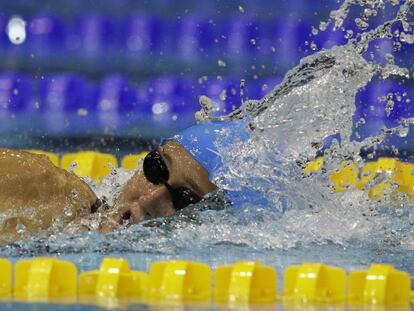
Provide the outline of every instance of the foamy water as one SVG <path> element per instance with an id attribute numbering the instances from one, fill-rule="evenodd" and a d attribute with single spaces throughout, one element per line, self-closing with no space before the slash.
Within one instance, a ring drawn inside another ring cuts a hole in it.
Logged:
<path id="1" fill-rule="evenodd" d="M 84 269 L 96 266 L 103 255 L 120 255 L 132 259 L 132 266 L 145 269 L 153 259 L 184 258 L 205 261 L 215 266 L 241 259 L 255 259 L 279 267 L 308 260 L 329 262 L 350 268 L 363 266 L 373 261 L 390 261 L 414 273 L 414 265 L 406 260 L 414 250 L 413 203 L 398 204 L 386 197 L 380 202 L 369 200 L 367 191 L 351 190 L 335 194 L 327 176 L 344 161 L 356 163 L 361 168 L 365 163 L 359 154 L 361 148 L 381 143 L 388 135 L 386 131 L 361 141 L 351 141 L 356 94 L 375 77 L 387 79 L 393 76 L 407 78 L 413 65 L 407 64 L 408 69 L 396 65 L 391 61 L 382 63 L 366 58 L 365 54 L 373 40 L 399 41 L 391 27 L 398 22 L 404 25 L 404 43 L 410 43 L 413 28 L 413 13 L 410 7 L 414 2 L 384 1 L 345 1 L 320 27 L 320 32 L 331 23 L 340 29 L 352 6 L 362 6 L 362 14 L 355 22 L 363 29 L 370 23 L 370 18 L 390 6 L 398 8 L 395 18 L 357 36 L 346 45 L 322 51 L 301 60 L 300 64 L 288 72 L 281 84 L 261 101 L 245 102 L 241 109 L 225 118 L 236 118 L 248 114 L 252 119 L 251 139 L 229 146 L 225 142 L 225 132 L 218 146 L 226 165 L 214 178 L 221 188 L 250 187 L 260 192 L 272 203 L 268 206 L 253 205 L 249 199 L 235 210 L 226 205 L 223 193 L 213 194 L 197 205 L 184 210 L 175 217 L 148 221 L 111 233 L 102 235 L 92 231 L 78 234 L 80 227 L 96 228 L 101 218 L 99 214 L 67 228 L 63 235 L 57 234 L 47 238 L 21 242 L 0 248 L 3 256 L 15 257 L 54 254 L 65 256 L 76 262 Z M 93 186 L 99 197 L 105 196 L 110 205 L 131 174 L 118 168 L 106 179 L 101 187 Z M 325 151 L 324 169 L 309 176 L 304 174 L 299 164 L 312 160 L 323 145 L 324 139 L 334 134 L 340 134 L 341 140 Z M 410 122 L 406 121 L 388 132 L 397 132 L 407 128 Z M 200 114 L 204 118 L 209 114 L 205 112 Z"/>

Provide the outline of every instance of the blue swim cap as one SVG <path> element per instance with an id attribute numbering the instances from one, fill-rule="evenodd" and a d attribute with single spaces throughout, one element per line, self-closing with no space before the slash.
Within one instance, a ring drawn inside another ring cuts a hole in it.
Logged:
<path id="1" fill-rule="evenodd" d="M 209 121 L 195 125 L 184 130 L 172 138 L 177 141 L 202 165 L 210 175 L 222 165 L 222 160 L 217 148 L 217 138 L 225 132 L 231 137 L 234 142 L 237 140 L 246 140 L 250 137 L 246 127 L 249 121 L 246 119 L 227 121 Z"/>
<path id="2" fill-rule="evenodd" d="M 247 117 L 241 120 L 221 121 L 212 121 L 201 123 L 186 129 L 171 138 L 179 142 L 206 170 L 209 174 L 211 179 L 217 171 L 223 167 L 222 155 L 218 151 L 217 144 L 219 139 L 225 137 L 225 144 L 230 144 L 242 141 L 247 141 L 251 137 L 247 128 L 250 118 Z M 233 207 L 237 209 L 247 203 L 257 206 L 270 206 L 269 202 L 260 191 L 243 187 L 237 190 L 231 190 L 225 189 L 228 197 L 232 203 Z"/>

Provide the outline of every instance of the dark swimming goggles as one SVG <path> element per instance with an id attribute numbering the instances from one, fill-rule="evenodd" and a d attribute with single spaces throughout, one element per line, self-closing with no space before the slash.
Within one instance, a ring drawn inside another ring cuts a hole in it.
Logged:
<path id="1" fill-rule="evenodd" d="M 166 186 L 170 194 L 174 208 L 178 211 L 191 204 L 199 202 L 201 199 L 200 197 L 189 189 L 185 187 L 172 188 L 168 183 L 169 176 L 169 172 L 167 167 L 159 152 L 157 151 L 152 151 L 144 158 L 143 169 L 144 175 L 148 181 L 156 185 L 162 184 Z"/>

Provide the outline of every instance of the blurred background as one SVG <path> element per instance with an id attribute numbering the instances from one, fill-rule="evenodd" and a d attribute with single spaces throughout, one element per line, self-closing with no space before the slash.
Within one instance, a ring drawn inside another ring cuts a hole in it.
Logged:
<path id="1" fill-rule="evenodd" d="M 340 5 L 334 1 L 307 0 L 202 1 L 166 0 L 141 1 L 131 0 L 41 0 L 0 0 L 0 147 L 38 148 L 55 152 L 92 149 L 121 154 L 149 149 L 163 137 L 167 137 L 195 123 L 194 113 L 200 109 L 199 95 L 208 95 L 220 105 L 217 115 L 229 113 L 247 99 L 260 99 L 279 84 L 287 70 L 298 64 L 300 59 L 321 49 L 343 44 L 368 27 L 352 19 L 339 30 L 326 29 L 324 23 L 329 17 L 329 12 Z M 414 88 L 411 80 L 384 80 L 376 79 L 357 96 L 354 139 L 362 139 L 386 126 L 396 126 L 400 117 L 411 117 L 414 112 L 410 98 L 414 98 Z M 394 58 L 396 63 L 413 68 L 413 49 L 405 43 L 379 40 L 365 55 L 371 59 L 384 63 Z M 409 151 L 406 141 L 396 139 L 388 145 L 399 145 Z M 388 17 L 376 16 L 379 23 Z M 383 151 L 392 153 L 392 148 Z M 392 15 L 392 6 L 388 12 Z"/>

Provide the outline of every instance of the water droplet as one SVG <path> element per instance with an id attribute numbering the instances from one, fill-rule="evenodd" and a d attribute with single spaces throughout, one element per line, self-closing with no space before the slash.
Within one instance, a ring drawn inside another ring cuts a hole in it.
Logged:
<path id="1" fill-rule="evenodd" d="M 325 31 L 327 29 L 328 25 L 328 23 L 321 21 L 323 22 L 320 22 L 319 26 L 319 30 L 321 31 Z"/>
<path id="2" fill-rule="evenodd" d="M 26 228 L 24 224 L 18 223 L 16 226 L 16 232 L 19 234 L 24 234 L 26 232 Z"/>
<path id="3" fill-rule="evenodd" d="M 401 32 L 400 35 L 400 40 L 403 42 L 405 42 L 409 44 L 414 44 L 414 34 L 408 34 L 404 32 Z"/>
<path id="4" fill-rule="evenodd" d="M 256 45 L 256 39 L 252 38 L 251 40 L 250 38 L 250 42 L 252 45 Z"/>
<path id="5" fill-rule="evenodd" d="M 366 120 L 364 118 L 360 118 L 358 121 L 358 125 L 362 125 L 366 123 Z"/>
<path id="6" fill-rule="evenodd" d="M 265 83 L 265 84 L 262 85 L 261 90 L 264 91 L 268 89 L 269 87 L 269 85 Z"/>
<path id="7" fill-rule="evenodd" d="M 347 30 L 346 33 L 345 38 L 347 39 L 351 39 L 353 36 L 353 31 L 351 30 Z"/>
<path id="8" fill-rule="evenodd" d="M 409 128 L 407 127 L 403 127 L 401 128 L 397 131 L 397 135 L 400 137 L 407 137 L 409 130 Z"/>
<path id="9" fill-rule="evenodd" d="M 384 55 L 386 61 L 387 61 L 388 64 L 394 64 L 394 56 L 392 54 L 388 53 L 386 55 L 385 53 L 385 57 Z"/>
<path id="10" fill-rule="evenodd" d="M 68 217 L 72 217 L 73 213 L 72 209 L 70 208 L 72 207 L 66 206 L 64 209 L 64 214 Z"/>
<path id="11" fill-rule="evenodd" d="M 78 115 L 81 116 L 87 116 L 88 114 L 88 110 L 84 108 L 79 108 L 77 112 Z"/>
<path id="12" fill-rule="evenodd" d="M 361 19 L 362 18 L 356 18 L 354 21 L 358 28 L 362 30 L 366 30 L 368 28 L 369 24 Z"/>
<path id="13" fill-rule="evenodd" d="M 218 62 L 218 66 L 221 67 L 226 67 L 226 64 L 223 60 L 219 59 Z"/>
<path id="14" fill-rule="evenodd" d="M 363 18 L 364 20 L 368 20 L 370 16 L 376 16 L 377 14 L 377 10 L 368 8 L 365 8 L 363 14 Z"/>
<path id="15" fill-rule="evenodd" d="M 221 91 L 219 95 L 219 99 L 223 101 L 225 101 L 227 97 L 227 93 L 225 89 Z"/>
<path id="16" fill-rule="evenodd" d="M 391 99 L 387 101 L 385 109 L 386 112 L 386 116 L 389 117 L 394 107 L 394 101 Z"/>

